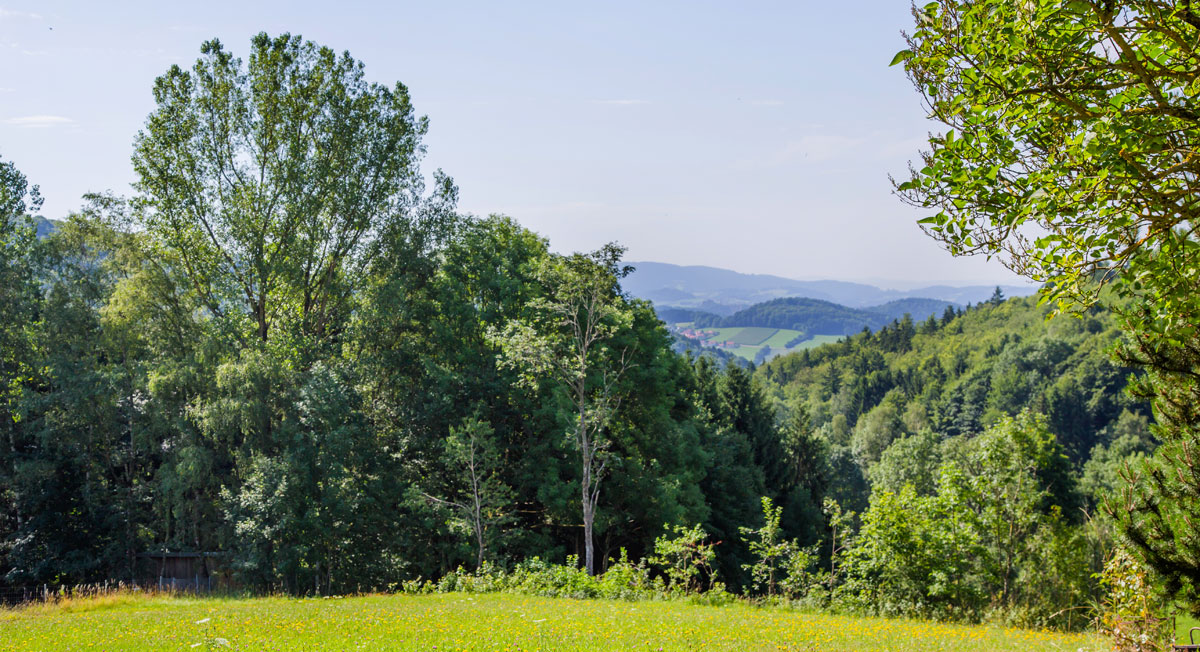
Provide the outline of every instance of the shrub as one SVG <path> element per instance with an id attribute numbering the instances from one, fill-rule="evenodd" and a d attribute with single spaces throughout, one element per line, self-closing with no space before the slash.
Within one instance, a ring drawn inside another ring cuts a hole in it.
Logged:
<path id="1" fill-rule="evenodd" d="M 716 572 L 712 565 L 716 558 L 715 544 L 706 543 L 707 535 L 699 524 L 690 529 L 682 526 L 675 526 L 655 540 L 654 555 L 649 559 L 650 563 L 661 568 L 669 580 L 671 589 L 685 593 L 701 592 L 706 582 L 711 589 L 716 581 Z"/>
<path id="2" fill-rule="evenodd" d="M 1105 591 L 1105 597 L 1097 628 L 1112 640 L 1114 652 L 1159 652 L 1167 649 L 1166 641 L 1170 635 L 1169 621 L 1158 615 L 1164 606 L 1154 593 L 1145 568 L 1125 549 L 1117 547 L 1106 563 L 1103 571 L 1100 575 L 1101 584 Z"/>

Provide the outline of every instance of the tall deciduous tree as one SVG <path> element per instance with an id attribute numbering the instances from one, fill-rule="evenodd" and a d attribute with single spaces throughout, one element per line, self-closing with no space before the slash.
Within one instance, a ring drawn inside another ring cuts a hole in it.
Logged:
<path id="1" fill-rule="evenodd" d="M 590 574 L 595 572 L 593 529 L 602 481 L 608 466 L 610 441 L 606 430 L 620 407 L 623 396 L 618 390 L 619 382 L 631 363 L 630 350 L 613 346 L 617 333 L 631 327 L 633 318 L 619 287 L 619 279 L 633 270 L 620 265 L 622 247 L 611 244 L 595 252 L 548 259 L 541 272 L 548 294 L 531 302 L 532 315 L 525 319 L 512 321 L 492 333 L 493 340 L 502 350 L 508 364 L 521 367 L 528 372 L 527 381 L 535 383 L 542 377 L 553 378 L 567 393 L 574 411 L 573 443 L 580 456 L 580 488 L 586 568 Z"/>
<path id="2" fill-rule="evenodd" d="M 0 161 L 0 459 L 5 460 L 0 470 L 0 534 L 1 546 L 11 546 L 11 536 L 24 526 L 28 516 L 22 510 L 22 486 L 17 476 L 19 460 L 27 445 L 28 429 L 23 425 L 19 403 L 22 387 L 30 376 L 34 364 L 30 328 L 37 315 L 41 301 L 34 278 L 34 232 L 28 222 L 29 214 L 41 207 L 41 199 L 37 186 L 30 187 L 26 178 L 12 162 Z M 0 561 L 0 573 L 9 573 L 8 560 Z"/>
<path id="3" fill-rule="evenodd" d="M 1083 0 L 939 0 L 914 9 L 917 27 L 893 63 L 903 63 L 932 116 L 950 128 L 930 139 L 931 149 L 898 190 L 907 201 L 938 211 L 922 221 L 929 232 L 955 254 L 980 253 L 999 256 L 1014 271 L 1047 283 L 1045 293 L 1065 306 L 1095 301 L 1101 286 L 1095 280 L 1117 280 L 1115 287 L 1132 301 L 1123 318 L 1130 339 L 1124 357 L 1149 369 L 1145 393 L 1154 397 L 1163 445 L 1150 463 L 1135 473 L 1128 492 L 1114 511 L 1125 523 L 1125 532 L 1164 577 L 1171 592 L 1200 609 L 1200 542 L 1193 525 L 1200 517 L 1200 474 L 1191 453 L 1200 437 L 1200 337 L 1200 240 L 1196 237 L 1200 205 L 1200 87 L 1194 72 L 1200 64 L 1200 15 L 1191 2 Z"/>
<path id="4" fill-rule="evenodd" d="M 236 564 L 247 580 L 320 592 L 362 580 L 370 559 L 376 561 L 375 582 L 390 576 L 398 566 L 397 508 L 404 494 L 400 432 L 389 427 L 405 418 L 382 414 L 370 400 L 379 382 L 360 356 L 370 353 L 358 318 L 374 317 L 375 299 L 415 296 L 425 310 L 431 300 L 409 286 L 428 281 L 437 267 L 431 254 L 454 219 L 455 187 L 439 172 L 429 197 L 418 166 L 428 122 L 414 113 L 406 87 L 368 82 L 361 62 L 295 36 L 258 34 L 244 62 L 212 39 L 191 69 L 172 67 L 154 83 L 155 107 L 135 141 L 134 164 L 138 176 L 131 214 L 138 220 L 147 263 L 117 293 L 129 307 L 147 306 L 159 355 L 150 390 L 167 459 L 160 476 L 164 547 L 177 541 L 195 550 L 234 543 Z M 405 323 L 427 317 L 391 300 L 383 309 Z M 420 382 L 419 372 L 407 367 L 396 371 Z"/>
<path id="5" fill-rule="evenodd" d="M 37 299 L 33 264 L 34 230 L 30 223 L 30 214 L 40 208 L 42 201 L 37 185 L 30 187 L 26 178 L 12 162 L 0 161 L 0 378 L 7 382 L 0 383 L 0 423 L 7 428 L 13 418 L 14 382 L 25 374 L 28 361 L 21 356 L 28 350 L 26 330 L 33 318 Z"/>
<path id="6" fill-rule="evenodd" d="M 356 282 L 378 252 L 377 243 L 407 231 L 410 212 L 420 201 L 421 184 L 417 166 L 428 121 L 415 115 L 406 87 L 398 83 L 391 88 L 367 81 L 360 61 L 288 34 L 273 38 L 262 33 L 253 38 L 248 64 L 233 56 L 215 39 L 202 45 L 202 56 L 189 71 L 175 66 L 155 81 L 154 98 L 158 105 L 137 137 L 133 159 L 144 223 L 157 245 L 178 257 L 180 283 L 194 293 L 213 316 L 246 320 L 250 336 L 266 341 L 275 326 L 293 334 L 319 338 L 337 332 Z"/>

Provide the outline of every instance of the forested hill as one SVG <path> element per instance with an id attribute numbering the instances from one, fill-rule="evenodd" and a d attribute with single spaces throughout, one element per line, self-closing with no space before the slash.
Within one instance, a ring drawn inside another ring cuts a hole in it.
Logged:
<path id="1" fill-rule="evenodd" d="M 62 221 L 53 220 L 40 216 L 32 216 L 27 218 L 29 224 L 33 227 L 36 237 L 40 239 L 44 239 L 59 229 L 62 225 Z"/>
<path id="2" fill-rule="evenodd" d="M 35 231 L 38 238 L 43 238 L 54 232 L 61 226 L 61 222 L 38 216 L 36 219 Z"/>
<path id="3" fill-rule="evenodd" d="M 881 305 L 865 308 L 866 311 L 884 316 L 890 321 L 902 319 L 906 314 L 917 320 L 923 320 L 930 316 L 942 316 L 948 308 L 952 307 L 957 310 L 963 306 L 946 300 L 915 297 L 910 297 L 891 301 Z"/>
<path id="4" fill-rule="evenodd" d="M 758 304 L 722 319 L 722 326 L 756 326 L 799 330 L 811 334 L 846 335 L 861 331 L 863 327 L 878 328 L 889 321 L 884 316 L 864 310 L 860 310 L 821 300 L 793 297 L 774 300 Z"/>
<path id="5" fill-rule="evenodd" d="M 841 494 L 862 506 L 868 481 L 898 490 L 905 480 L 929 489 L 942 443 L 960 436 L 973 437 L 1006 415 L 1016 415 L 1025 409 L 1046 416 L 1048 427 L 1065 450 L 1085 498 L 1115 483 L 1115 459 L 1154 447 L 1147 428 L 1148 406 L 1131 398 L 1123 391 L 1131 370 L 1114 365 L 1108 352 L 1119 336 L 1113 318 L 1108 312 L 1092 312 L 1080 319 L 1062 317 L 1046 320 L 1047 310 L 1030 297 L 983 304 L 963 313 L 917 322 L 894 323 L 872 333 L 861 333 L 833 344 L 777 358 L 759 368 L 756 373 L 781 403 L 807 410 L 813 426 L 831 445 L 844 451 Z"/>
<path id="6" fill-rule="evenodd" d="M 865 327 L 873 330 L 909 315 L 918 320 L 924 319 L 932 315 L 941 316 L 947 308 L 960 308 L 954 303 L 935 299 L 915 298 L 899 299 L 880 306 L 862 309 L 853 308 L 822 300 L 796 297 L 788 297 L 760 303 L 727 316 L 670 307 L 655 309 L 666 323 L 692 322 L 696 327 L 724 327 L 745 326 L 792 329 L 812 335 L 845 335 L 857 333 Z"/>

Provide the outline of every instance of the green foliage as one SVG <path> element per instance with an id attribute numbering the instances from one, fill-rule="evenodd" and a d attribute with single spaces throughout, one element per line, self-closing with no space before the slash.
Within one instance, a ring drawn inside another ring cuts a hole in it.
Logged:
<path id="1" fill-rule="evenodd" d="M 687 593 L 704 591 L 705 584 L 711 588 L 717 585 L 717 577 L 712 565 L 716 558 L 715 544 L 708 542 L 708 536 L 699 525 L 687 528 L 677 525 L 672 528 L 664 526 L 667 532 L 656 539 L 654 545 L 654 554 L 647 560 L 651 564 L 657 566 L 667 575 L 670 589 Z"/>
<path id="2" fill-rule="evenodd" d="M 1162 579 L 1165 593 L 1194 613 L 1200 610 L 1200 565 L 1195 556 L 1200 549 L 1200 536 L 1193 525 L 1200 516 L 1200 479 L 1196 474 L 1195 450 L 1200 437 L 1200 411 L 1197 407 L 1200 396 L 1200 383 L 1196 382 L 1195 371 L 1200 363 L 1200 352 L 1193 342 L 1185 345 L 1166 347 L 1155 345 L 1153 336 L 1137 332 L 1124 351 L 1132 360 L 1149 366 L 1148 375 L 1133 388 L 1138 395 L 1153 399 L 1157 424 L 1151 431 L 1162 444 L 1146 459 L 1128 459 L 1146 446 L 1135 439 L 1112 443 L 1113 447 L 1124 446 L 1128 448 L 1125 461 L 1109 461 L 1119 464 L 1123 482 L 1118 493 L 1109 497 L 1106 508 L 1118 521 L 1141 559 Z M 1106 451 L 1110 458 L 1114 451 Z"/>
<path id="3" fill-rule="evenodd" d="M 486 552 L 496 541 L 501 527 L 511 521 L 512 491 L 500 476 L 501 461 L 492 426 L 474 417 L 467 417 L 460 426 L 451 428 L 449 436 L 445 440 L 445 459 L 453 475 L 441 483 L 443 497 L 426 493 L 427 498 L 451 512 L 450 529 L 466 533 L 475 546 L 477 555 L 476 567 L 481 568 L 486 561 Z"/>
<path id="4" fill-rule="evenodd" d="M 340 331 L 352 293 L 384 242 L 404 237 L 412 228 L 413 212 L 422 188 L 417 166 L 428 121 L 415 115 L 405 86 L 390 88 L 365 81 L 363 65 L 349 56 L 287 34 L 272 38 L 262 32 L 253 38 L 248 64 L 227 51 L 218 39 L 205 42 L 192 71 L 174 66 L 154 82 L 155 107 L 135 141 L 134 168 L 138 175 L 137 212 L 156 249 L 171 260 L 180 283 L 215 318 L 239 316 L 251 332 L 237 335 L 266 341 L 276 327 L 289 337 L 323 337 Z M 450 193 L 448 180 L 439 177 L 440 192 Z"/>
<path id="5" fill-rule="evenodd" d="M 871 467 L 869 472 L 871 485 L 879 490 L 895 493 L 899 493 L 905 485 L 911 485 L 919 495 L 929 495 L 935 490 L 941 459 L 941 438 L 931 430 L 925 429 L 914 434 L 904 436 L 892 442 L 883 452 L 878 463 Z"/>
<path id="6" fill-rule="evenodd" d="M 847 555 L 847 581 L 840 591 L 844 597 L 863 608 L 880 613 L 973 620 L 987 616 L 1025 625 L 1067 627 L 1087 624 L 1075 611 L 1085 608 L 1095 589 L 1089 582 L 1092 543 L 1084 530 L 1069 523 L 1063 509 L 1074 501 L 1073 477 L 1066 470 L 1066 458 L 1041 418 L 1023 413 L 1015 418 L 1004 418 L 983 434 L 946 451 L 934 493 L 920 494 L 912 484 L 904 484 L 897 492 L 877 490 L 862 520 L 862 528 Z"/>
<path id="7" fill-rule="evenodd" d="M 785 595 L 793 597 L 807 590 L 814 583 L 810 575 L 810 570 L 816 559 L 814 549 L 802 549 L 794 539 L 785 539 L 780 524 L 783 508 L 775 505 L 769 497 L 762 497 L 763 526 L 756 528 L 742 527 L 741 531 L 755 562 L 744 567 L 750 572 L 756 590 L 765 592 L 768 598 L 775 597 L 782 590 Z"/>
<path id="8" fill-rule="evenodd" d="M 1148 572 L 1129 551 L 1119 547 L 1114 550 L 1105 564 L 1099 580 L 1104 591 L 1103 609 L 1099 615 L 1099 630 L 1112 640 L 1114 652 L 1158 652 L 1167 650 L 1171 634 L 1171 623 L 1161 615 L 1164 609 Z"/>
<path id="9" fill-rule="evenodd" d="M 849 508 L 858 512 L 868 493 L 857 478 L 879 479 L 895 492 L 903 484 L 885 478 L 910 477 L 925 493 L 933 486 L 941 442 L 954 436 L 975 436 L 1004 417 L 1029 410 L 1046 415 L 1048 428 L 1065 449 L 1073 471 L 1080 472 L 1099 444 L 1109 445 L 1123 412 L 1131 419 L 1148 418 L 1148 404 L 1124 393 L 1131 371 L 1112 363 L 1107 352 L 1119 337 L 1112 314 L 1097 309 L 1082 319 L 1045 320 L 1048 310 L 1029 298 L 1018 298 L 969 310 L 932 329 L 906 331 L 896 324 L 871 334 L 862 333 L 834 345 L 774 359 L 757 370 L 765 389 L 781 403 L 805 406 L 814 428 L 833 447 L 830 458 L 840 464 L 848 451 L 838 452 L 838 445 L 851 450 L 855 470 L 845 466 L 829 489 Z M 914 437 L 926 431 L 920 452 Z M 1094 510 L 1097 499 L 1088 495 L 1085 504 Z M 886 450 L 898 442 L 905 442 L 889 456 Z M 902 451 L 920 456 L 904 459 Z M 887 458 L 884 469 L 875 470 Z"/>
<path id="10" fill-rule="evenodd" d="M 27 421 L 21 398 L 38 365 L 31 325 L 37 318 L 42 302 L 34 276 L 40 262 L 33 231 L 26 223 L 27 211 L 41 205 L 36 185 L 30 193 L 26 179 L 12 162 L 0 162 L 0 538 L 8 544 L 0 544 L 0 552 L 11 546 L 22 524 L 21 512 L 29 507 L 22 504 L 33 498 L 24 484 L 23 453 L 35 441 L 31 426 Z M 13 567 L 14 561 L 8 554 L 0 558 L 0 576 L 9 577 L 26 572 Z"/>
<path id="11" fill-rule="evenodd" d="M 1014 271 L 1045 283 L 1043 294 L 1061 309 L 1078 312 L 1102 299 L 1101 288 L 1111 282 L 1128 339 L 1119 353 L 1124 363 L 1148 370 L 1137 393 L 1154 401 L 1162 445 L 1151 459 L 1131 472 L 1129 489 L 1112 510 L 1135 549 L 1163 577 L 1169 594 L 1196 609 L 1200 604 L 1200 542 L 1195 533 L 1200 488 L 1191 459 L 1200 426 L 1200 384 L 1195 373 L 1200 363 L 1200 296 L 1195 291 L 1200 265 L 1194 194 L 1200 124 L 1194 71 L 1199 56 L 1192 36 L 1200 23 L 1191 4 L 1144 0 L 1128 2 L 984 1 L 938 0 L 915 10 L 916 25 L 905 54 L 898 55 L 933 116 L 950 129 L 931 138 L 929 154 L 896 189 L 910 202 L 937 212 L 920 222 L 955 254 L 978 253 L 1001 257 Z M 1082 405 L 1054 396 L 1063 420 L 1076 419 Z"/>
<path id="12" fill-rule="evenodd" d="M 1010 265 L 1030 277 L 1049 283 L 1051 297 L 1095 297 L 1094 276 L 1123 266 L 1127 277 L 1159 288 L 1175 286 L 1176 300 L 1191 304 L 1174 282 L 1167 283 L 1153 252 L 1168 249 L 1175 263 L 1182 263 L 1194 248 L 1185 232 L 1175 229 L 1191 219 L 1173 200 L 1189 186 L 1195 96 L 1174 72 L 1191 67 L 1196 51 L 1177 35 L 1190 32 L 1191 10 L 1151 0 L 1128 3 L 1119 7 L 1087 2 L 965 2 L 946 0 L 921 6 L 904 66 L 935 117 L 951 129 L 930 139 L 932 149 L 923 167 L 898 187 L 913 202 L 939 211 L 923 223 L 956 254 L 975 251 L 1006 256 Z M 1017 241 L 1015 234 L 1026 225 L 1038 225 L 1042 237 Z M 1164 303 L 1155 306 L 1171 323 L 1183 313 Z"/>
<path id="13" fill-rule="evenodd" d="M 851 447 L 860 465 L 869 473 L 871 468 L 878 462 L 883 453 L 893 442 L 906 434 L 905 427 L 901 420 L 901 413 L 898 404 L 901 400 L 889 400 L 885 400 L 865 414 L 861 416 L 856 425 L 851 440 Z M 894 396 L 899 396 L 899 392 L 895 392 Z"/>
<path id="14" fill-rule="evenodd" d="M 1080 482 L 1080 491 L 1099 505 L 1106 497 L 1120 495 L 1126 484 L 1125 476 L 1141 465 L 1146 457 L 1154 451 L 1158 444 L 1151 435 L 1148 418 L 1125 411 L 1103 434 L 1105 442 L 1096 445 L 1084 467 Z"/>
<path id="15" fill-rule="evenodd" d="M 530 302 L 531 319 L 509 321 L 503 328 L 489 331 L 491 342 L 503 353 L 503 364 L 523 371 L 522 380 L 528 387 L 536 387 L 542 377 L 551 376 L 568 395 L 576 417 L 571 439 L 580 456 L 580 486 L 586 570 L 595 572 L 593 531 L 600 491 L 609 460 L 610 440 L 606 431 L 618 413 L 625 395 L 620 392 L 620 381 L 632 363 L 630 348 L 619 346 L 618 333 L 632 327 L 634 314 L 618 287 L 618 279 L 631 270 L 619 267 L 623 249 L 613 243 L 591 254 L 546 258 L 539 275 L 549 294 Z"/>

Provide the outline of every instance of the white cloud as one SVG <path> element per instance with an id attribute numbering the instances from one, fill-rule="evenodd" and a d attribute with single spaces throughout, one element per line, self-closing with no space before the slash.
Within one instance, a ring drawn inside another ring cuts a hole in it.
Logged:
<path id="1" fill-rule="evenodd" d="M 24 116 L 5 119 L 3 123 L 9 125 L 25 128 L 45 128 L 75 124 L 74 120 L 66 117 L 53 115 L 35 115 L 33 116 Z"/>
<path id="2" fill-rule="evenodd" d="M 0 7 L 0 19 L 11 18 L 22 18 L 34 20 L 40 20 L 44 17 L 38 13 L 9 10 Z"/>
<path id="3" fill-rule="evenodd" d="M 596 103 L 610 105 L 643 105 L 650 104 L 650 102 L 646 100 L 634 99 L 612 99 L 610 100 L 597 100 Z"/>

